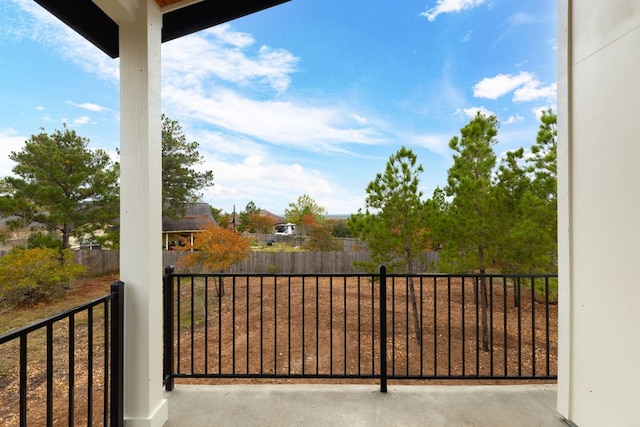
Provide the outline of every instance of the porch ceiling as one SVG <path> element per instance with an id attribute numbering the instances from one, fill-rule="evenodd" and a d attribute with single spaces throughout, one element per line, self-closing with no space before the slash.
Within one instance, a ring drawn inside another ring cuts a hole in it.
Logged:
<path id="1" fill-rule="evenodd" d="M 290 0 L 204 0 L 194 3 L 189 0 L 155 0 L 160 7 L 170 7 L 170 10 L 163 14 L 162 42 L 166 42 L 203 29 L 207 28 L 284 3 Z M 108 55 L 114 58 L 119 57 L 119 48 L 118 25 L 91 0 L 34 0 L 51 13 L 88 40 Z M 180 7 L 179 3 L 184 3 L 185 7 Z"/>

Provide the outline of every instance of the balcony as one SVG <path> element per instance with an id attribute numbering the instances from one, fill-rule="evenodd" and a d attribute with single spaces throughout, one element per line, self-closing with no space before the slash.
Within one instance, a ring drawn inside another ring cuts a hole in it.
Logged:
<path id="1" fill-rule="evenodd" d="M 246 425 L 488 425 L 552 426 L 565 424 L 556 410 L 556 379 L 557 307 L 552 301 L 555 276 L 506 276 L 390 275 L 223 275 L 174 274 L 170 269 L 165 277 L 165 302 L 165 317 L 174 320 L 165 327 L 165 384 L 172 391 L 166 394 L 169 402 L 169 426 Z M 486 302 L 489 349 L 483 350 L 482 299 Z M 233 383 L 224 385 L 187 384 L 206 381 Z M 360 384 L 316 384 L 334 380 Z"/>
<path id="2" fill-rule="evenodd" d="M 555 275 L 387 275 L 384 268 L 377 274 L 319 275 L 176 274 L 168 268 L 164 278 L 164 380 L 170 426 L 248 425 L 482 425 L 563 425 L 562 417 L 555 411 L 557 367 L 557 305 L 553 302 Z M 123 286 L 119 281 L 109 297 L 0 338 L 0 348 L 17 366 L 4 365 L 1 379 L 19 390 L 11 394 L 6 387 L 0 394 L 3 405 L 0 421 L 5 422 L 9 413 L 21 425 L 46 424 L 58 419 L 70 423 L 120 425 L 123 412 L 122 325 Z M 45 379 L 31 374 L 33 363 L 45 366 Z M 44 347 L 33 349 L 31 334 L 40 332 Z M 93 306 L 104 304 L 99 317 Z M 91 337 L 103 330 L 100 340 Z"/>

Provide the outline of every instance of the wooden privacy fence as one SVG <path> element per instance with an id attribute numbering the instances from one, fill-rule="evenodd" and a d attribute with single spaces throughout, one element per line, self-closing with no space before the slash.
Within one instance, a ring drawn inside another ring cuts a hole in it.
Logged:
<path id="1" fill-rule="evenodd" d="M 364 273 L 365 269 L 355 264 L 359 262 L 366 262 L 370 261 L 369 251 L 314 252 L 259 252 L 252 252 L 248 258 L 232 266 L 227 272 L 233 274 L 249 273 L 256 274 L 287 274 L 354 273 Z M 420 271 L 427 272 L 437 272 L 438 254 L 434 252 L 428 252 L 423 255 L 420 265 Z M 164 265 L 171 265 L 176 266 L 176 272 L 188 272 L 179 266 L 178 261 L 180 257 L 185 256 L 184 252 L 171 252 L 164 252 Z"/>
<path id="2" fill-rule="evenodd" d="M 256 243 L 263 246 L 270 244 L 276 244 L 283 243 L 293 247 L 301 246 L 308 240 L 308 236 L 292 235 L 263 234 L 257 233 L 247 233 L 242 235 Z M 335 238 L 335 241 L 339 242 L 343 251 L 367 251 L 368 249 L 366 242 L 363 242 L 356 238 Z"/>
<path id="3" fill-rule="evenodd" d="M 76 263 L 86 266 L 90 274 L 98 274 L 116 272 L 119 270 L 119 251 L 103 250 L 79 250 L 74 252 L 74 259 Z"/>
<path id="4" fill-rule="evenodd" d="M 364 268 L 354 265 L 360 262 L 366 262 L 370 260 L 368 250 L 359 250 L 357 251 L 323 252 L 252 252 L 248 258 L 234 265 L 225 272 L 235 274 L 245 273 L 264 274 L 278 274 L 365 273 Z M 119 250 L 79 250 L 74 252 L 75 262 L 86 266 L 91 274 L 98 274 L 115 272 L 119 271 Z M 188 271 L 178 263 L 179 259 L 187 254 L 187 252 L 175 251 L 163 251 L 163 266 L 172 265 L 176 267 L 176 273 L 184 272 L 191 273 L 200 271 Z M 419 271 L 433 273 L 438 271 L 438 254 L 434 252 L 424 252 Z M 0 257 L 8 252 L 0 251 Z"/>
<path id="5" fill-rule="evenodd" d="M 248 258 L 232 266 L 225 272 L 235 274 L 244 273 L 267 274 L 308 274 L 331 273 L 364 273 L 364 269 L 353 264 L 369 261 L 369 251 L 342 251 L 340 252 L 252 252 Z M 92 274 L 98 274 L 119 271 L 119 251 L 111 250 L 81 250 L 74 252 L 76 262 L 86 266 Z M 163 266 L 172 265 L 176 267 L 176 272 L 192 272 L 179 265 L 179 259 L 188 253 L 177 251 L 163 251 Z M 434 252 L 426 252 L 423 256 L 420 268 L 421 272 L 437 272 L 438 254 Z"/>

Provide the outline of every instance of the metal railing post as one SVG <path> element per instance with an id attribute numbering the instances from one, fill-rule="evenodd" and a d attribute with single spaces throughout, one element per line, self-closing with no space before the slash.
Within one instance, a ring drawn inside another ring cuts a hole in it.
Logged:
<path id="1" fill-rule="evenodd" d="M 27 425 L 27 395 L 28 397 L 27 382 L 28 378 L 27 373 L 27 335 L 26 333 L 20 336 L 19 346 L 19 356 L 20 360 L 19 373 L 19 400 L 20 404 L 19 408 L 20 414 L 20 426 L 22 427 Z"/>
<path id="2" fill-rule="evenodd" d="M 165 274 L 163 278 L 163 310 L 164 314 L 163 323 L 163 340 L 164 344 L 163 361 L 163 375 L 165 390 L 171 392 L 174 388 L 173 366 L 174 364 L 174 348 L 173 344 L 174 336 L 173 322 L 174 316 L 174 294 L 173 279 L 174 267 L 170 265 L 165 267 Z"/>
<path id="3" fill-rule="evenodd" d="M 380 280 L 380 326 L 380 392 L 385 393 L 387 392 L 387 317 L 387 292 L 386 288 L 387 272 L 386 266 L 382 265 L 379 270 L 380 272 L 379 276 Z"/>
<path id="4" fill-rule="evenodd" d="M 123 367 L 124 363 L 124 314 L 125 310 L 124 301 L 124 283 L 121 281 L 116 281 L 111 284 L 111 293 L 116 295 L 111 301 L 111 347 L 110 351 L 111 361 L 111 400 L 110 411 L 111 425 L 117 427 L 122 426 L 124 422 L 124 371 Z"/>

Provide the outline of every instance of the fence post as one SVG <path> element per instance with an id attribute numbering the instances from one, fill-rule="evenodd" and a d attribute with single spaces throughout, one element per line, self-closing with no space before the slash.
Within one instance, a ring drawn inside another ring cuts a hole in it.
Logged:
<path id="1" fill-rule="evenodd" d="M 386 283 L 387 277 L 387 268 L 383 265 L 379 268 L 380 274 L 380 301 L 379 305 L 380 309 L 380 392 L 385 393 L 387 392 L 387 314 L 387 303 L 386 299 L 387 297 Z"/>
<path id="2" fill-rule="evenodd" d="M 174 315 L 174 295 L 173 278 L 174 268 L 171 264 L 165 267 L 165 274 L 163 278 L 163 325 L 164 335 L 163 340 L 164 344 L 163 361 L 163 375 L 165 391 L 173 391 L 174 387 L 173 367 L 174 365 L 174 347 L 173 342 L 174 336 L 173 323 Z"/>
<path id="3" fill-rule="evenodd" d="M 111 398 L 110 411 L 111 425 L 118 427 L 124 425 L 124 372 L 123 368 L 124 362 L 124 314 L 125 310 L 124 301 L 124 283 L 121 281 L 116 281 L 111 284 L 111 293 L 115 295 L 111 302 L 111 347 L 110 351 L 111 355 Z"/>

